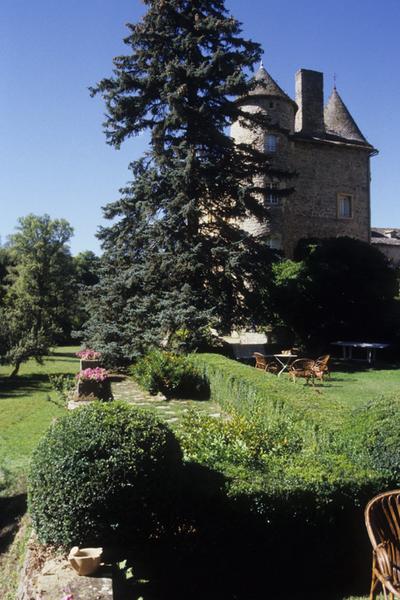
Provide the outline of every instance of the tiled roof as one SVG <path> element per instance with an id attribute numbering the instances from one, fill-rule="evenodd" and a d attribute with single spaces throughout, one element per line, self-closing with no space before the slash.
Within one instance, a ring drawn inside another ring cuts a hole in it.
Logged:
<path id="1" fill-rule="evenodd" d="M 326 131 L 329 134 L 335 135 L 345 139 L 369 144 L 358 127 L 335 87 L 324 110 L 324 116 Z"/>
<path id="2" fill-rule="evenodd" d="M 249 95 L 263 95 L 283 98 L 288 101 L 295 104 L 293 100 L 286 94 L 269 74 L 266 70 L 262 64 L 261 64 L 254 78 L 254 86 Z"/>

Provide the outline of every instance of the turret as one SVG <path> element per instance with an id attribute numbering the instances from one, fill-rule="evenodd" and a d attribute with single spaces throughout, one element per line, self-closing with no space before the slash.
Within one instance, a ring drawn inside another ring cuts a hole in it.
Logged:
<path id="1" fill-rule="evenodd" d="M 327 134 L 337 136 L 346 140 L 363 143 L 369 145 L 367 141 L 361 132 L 347 108 L 340 96 L 335 86 L 329 99 L 324 111 L 325 126 Z"/>
<path id="2" fill-rule="evenodd" d="M 276 135 L 277 144 L 284 133 L 291 134 L 294 130 L 294 118 L 297 107 L 296 103 L 286 94 L 269 74 L 261 63 L 253 81 L 253 87 L 248 95 L 238 100 L 244 111 L 251 113 L 258 112 L 262 112 L 266 115 L 271 126 L 267 131 L 256 133 L 247 128 L 241 123 L 233 123 L 231 131 L 232 137 L 239 142 L 265 144 L 268 151 L 268 131 L 271 131 L 271 136 Z M 270 142 L 270 151 L 275 151 L 272 142 Z"/>

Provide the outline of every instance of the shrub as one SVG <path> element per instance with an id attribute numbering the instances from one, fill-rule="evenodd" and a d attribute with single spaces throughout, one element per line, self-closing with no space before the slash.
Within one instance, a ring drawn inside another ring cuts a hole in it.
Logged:
<path id="1" fill-rule="evenodd" d="M 132 369 L 132 374 L 139 384 L 153 394 L 160 392 L 164 394 L 167 398 L 176 397 L 195 397 L 206 393 L 204 380 L 189 358 L 175 353 L 155 350 L 150 352 L 136 363 Z"/>
<path id="2" fill-rule="evenodd" d="M 108 542 L 130 540 L 155 535 L 167 528 L 178 487 L 182 462 L 179 444 L 171 431 L 151 414 L 119 402 L 111 404 L 94 403 L 89 406 L 76 410 L 55 422 L 42 439 L 33 455 L 29 479 L 29 505 L 33 523 L 41 542 L 65 546 Z"/>
<path id="3" fill-rule="evenodd" d="M 76 386 L 76 382 L 75 377 L 71 374 L 49 374 L 48 376 L 50 384 L 53 390 L 54 390 L 61 401 L 62 404 L 66 404 L 72 392 Z"/>
<path id="4" fill-rule="evenodd" d="M 258 419 L 257 413 L 253 414 L 251 418 L 246 418 L 234 410 L 228 419 L 222 419 L 204 415 L 192 409 L 185 414 L 179 436 L 184 454 L 186 458 L 214 468 L 219 466 L 223 468 L 229 463 L 264 470 L 272 456 L 288 456 L 301 451 L 303 444 L 300 428 L 289 418 L 280 418 L 267 425 Z"/>
<path id="5" fill-rule="evenodd" d="M 354 459 L 368 467 L 384 474 L 390 484 L 397 486 L 400 475 L 400 432 L 397 424 L 400 418 L 400 394 L 389 394 L 370 402 L 356 411 L 351 422 L 348 426 L 345 435 L 350 452 Z"/>

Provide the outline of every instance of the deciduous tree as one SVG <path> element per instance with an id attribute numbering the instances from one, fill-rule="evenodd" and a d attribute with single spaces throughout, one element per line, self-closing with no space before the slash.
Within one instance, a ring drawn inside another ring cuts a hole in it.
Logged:
<path id="1" fill-rule="evenodd" d="M 18 372 L 20 364 L 33 356 L 39 360 L 47 351 L 50 345 L 57 341 L 69 325 L 69 313 L 73 295 L 73 279 L 72 258 L 67 244 L 74 230 L 65 219 L 52 220 L 49 215 L 39 216 L 31 214 L 20 219 L 16 234 L 10 236 L 9 249 L 13 265 L 8 269 L 7 284 L 1 318 L 2 360 L 14 365 L 14 375 Z"/>

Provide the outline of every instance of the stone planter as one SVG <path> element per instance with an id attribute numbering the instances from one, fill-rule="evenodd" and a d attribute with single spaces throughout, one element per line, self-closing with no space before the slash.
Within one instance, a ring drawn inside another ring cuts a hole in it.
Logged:
<path id="1" fill-rule="evenodd" d="M 85 576 L 93 574 L 99 567 L 101 562 L 103 552 L 103 548 L 85 548 L 73 547 L 70 552 L 68 558 L 71 565 L 80 576 Z"/>
<path id="2" fill-rule="evenodd" d="M 98 382 L 94 380 L 84 380 L 78 381 L 75 398 L 75 400 L 84 400 L 91 399 L 96 400 L 96 399 L 104 401 L 112 400 L 111 386 L 109 378 L 105 380 Z"/>
<path id="3" fill-rule="evenodd" d="M 85 359 L 81 359 L 80 362 L 80 370 L 86 370 L 84 369 L 90 368 L 95 369 L 93 368 L 101 367 L 101 361 L 97 359 L 95 360 Z"/>

